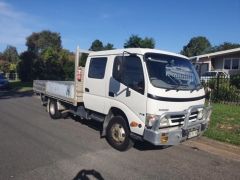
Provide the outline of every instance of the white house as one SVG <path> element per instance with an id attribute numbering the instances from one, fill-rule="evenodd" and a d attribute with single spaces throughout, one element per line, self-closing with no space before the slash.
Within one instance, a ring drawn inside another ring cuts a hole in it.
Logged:
<path id="1" fill-rule="evenodd" d="M 200 55 L 198 56 L 190 57 L 190 59 L 196 66 L 196 68 L 200 75 L 202 75 L 204 72 L 209 71 L 217 70 L 224 71 L 231 75 L 240 74 L 240 48 L 234 48 L 236 49 L 225 50 L 207 54 Z"/>

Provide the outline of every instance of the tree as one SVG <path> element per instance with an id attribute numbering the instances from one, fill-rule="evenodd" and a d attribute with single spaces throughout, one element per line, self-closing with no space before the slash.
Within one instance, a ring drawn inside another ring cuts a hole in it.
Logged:
<path id="1" fill-rule="evenodd" d="M 0 61 L 3 61 L 4 59 L 3 53 L 1 51 L 0 53 Z"/>
<path id="2" fill-rule="evenodd" d="M 62 49 L 61 41 L 61 37 L 59 33 L 53 32 L 46 30 L 36 33 L 35 32 L 33 33 L 28 37 L 27 36 L 26 46 L 28 47 L 28 51 L 30 51 L 36 54 L 40 54 L 42 52 L 46 49 L 50 47 L 58 51 Z"/>
<path id="3" fill-rule="evenodd" d="M 10 71 L 10 63 L 6 61 L 1 61 L 0 64 L 0 72 L 7 73 L 11 72 Z"/>
<path id="4" fill-rule="evenodd" d="M 211 45 L 209 41 L 206 37 L 200 36 L 196 37 L 193 37 L 186 46 L 184 46 L 182 51 L 180 53 L 186 56 L 190 57 L 199 55 L 209 52 L 210 48 L 211 50 Z"/>
<path id="5" fill-rule="evenodd" d="M 152 38 L 145 37 L 144 39 L 140 37 L 137 35 L 131 35 L 128 40 L 124 43 L 124 48 L 154 48 L 155 46 L 155 40 Z"/>
<path id="6" fill-rule="evenodd" d="M 104 50 L 104 47 L 102 41 L 101 41 L 97 39 L 98 40 L 93 41 L 89 49 L 89 50 L 94 51 L 99 51 Z"/>
<path id="7" fill-rule="evenodd" d="M 114 49 L 114 45 L 110 43 L 108 43 L 104 46 L 104 50 L 110 50 Z"/>
<path id="8" fill-rule="evenodd" d="M 34 77 L 33 76 L 33 65 L 34 61 L 36 58 L 35 54 L 34 53 L 29 51 L 24 51 L 26 52 L 23 52 L 20 56 L 21 61 L 18 64 L 18 69 L 17 67 L 18 71 L 19 77 L 23 82 L 28 82 L 32 81 Z"/>
<path id="9" fill-rule="evenodd" d="M 91 51 L 99 51 L 106 50 L 110 50 L 114 49 L 114 45 L 110 43 L 108 43 L 105 45 L 103 45 L 102 41 L 101 41 L 97 39 L 93 41 L 89 49 Z"/>
<path id="10" fill-rule="evenodd" d="M 64 78 L 63 65 L 67 60 L 68 56 L 66 52 L 62 49 L 61 41 L 61 37 L 59 33 L 45 30 L 44 31 L 32 33 L 28 38 L 27 36 L 26 46 L 27 44 L 28 49 L 22 56 L 21 62 L 19 65 L 19 70 L 22 74 L 23 80 L 26 81 L 25 74 L 30 74 L 32 78 L 27 79 L 27 81 L 33 79 L 40 79 L 59 80 L 63 80 Z M 31 66 L 31 70 L 30 72 L 28 68 L 23 68 L 23 64 L 27 64 L 27 66 Z M 34 59 L 29 59 L 30 54 Z M 31 62 L 26 62 L 26 61 L 30 61 Z"/>
<path id="11" fill-rule="evenodd" d="M 7 46 L 3 53 L 3 55 L 2 55 L 7 62 L 12 63 L 17 63 L 19 59 L 19 57 L 16 47 L 12 46 Z"/>
<path id="12" fill-rule="evenodd" d="M 240 44 L 227 42 L 225 42 L 221 44 L 213 47 L 211 51 L 211 52 L 215 52 L 220 51 L 231 49 L 238 48 L 240 47 Z"/>

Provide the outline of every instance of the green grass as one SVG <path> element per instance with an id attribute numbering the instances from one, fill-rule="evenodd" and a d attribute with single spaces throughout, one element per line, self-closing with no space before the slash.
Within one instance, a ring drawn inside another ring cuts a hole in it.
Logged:
<path id="1" fill-rule="evenodd" d="M 12 81 L 14 82 L 10 82 L 10 86 L 11 90 L 18 92 L 25 92 L 32 91 L 33 84 L 31 83 L 33 82 L 26 82 L 16 81 Z"/>
<path id="2" fill-rule="evenodd" d="M 209 129 L 203 134 L 207 137 L 224 142 L 226 142 L 237 145 L 240 145 L 240 106 L 235 105 L 217 104 L 213 104 L 213 111 L 210 122 Z"/>

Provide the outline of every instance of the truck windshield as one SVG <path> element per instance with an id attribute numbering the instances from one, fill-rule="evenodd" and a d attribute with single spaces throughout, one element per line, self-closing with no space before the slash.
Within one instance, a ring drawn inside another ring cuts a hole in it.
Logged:
<path id="1" fill-rule="evenodd" d="M 153 53 L 147 53 L 146 55 L 145 53 L 145 58 L 148 71 L 150 80 L 153 86 L 160 88 L 163 88 L 168 90 L 175 89 L 180 90 L 178 89 L 185 90 L 192 90 L 201 88 L 201 86 L 200 81 L 195 69 L 191 63 L 186 59 L 179 57 L 172 56 Z"/>

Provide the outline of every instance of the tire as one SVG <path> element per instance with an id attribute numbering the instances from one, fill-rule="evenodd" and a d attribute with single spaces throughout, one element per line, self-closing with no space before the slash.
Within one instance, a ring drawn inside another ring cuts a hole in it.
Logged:
<path id="1" fill-rule="evenodd" d="M 49 105 L 49 114 L 52 119 L 57 119 L 61 118 L 61 113 L 58 109 L 57 104 L 57 102 L 53 100 L 50 100 Z"/>
<path id="2" fill-rule="evenodd" d="M 128 126 L 124 118 L 120 116 L 114 116 L 110 121 L 107 127 L 107 134 L 106 138 L 109 144 L 114 148 L 120 151 L 125 151 L 129 149 L 133 146 L 133 142 L 131 138 L 130 137 L 130 131 Z"/>

